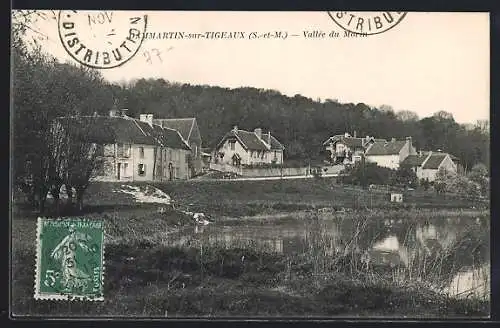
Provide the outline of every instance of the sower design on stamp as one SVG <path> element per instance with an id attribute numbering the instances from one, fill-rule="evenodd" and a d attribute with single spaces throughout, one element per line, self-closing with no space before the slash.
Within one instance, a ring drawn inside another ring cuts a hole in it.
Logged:
<path id="1" fill-rule="evenodd" d="M 103 286 L 104 254 L 103 241 L 104 235 L 103 222 L 95 220 L 75 219 L 55 219 L 39 218 L 37 228 L 37 261 L 35 287 L 35 299 L 44 299 L 67 300 L 73 299 L 90 300 L 103 300 Z"/>

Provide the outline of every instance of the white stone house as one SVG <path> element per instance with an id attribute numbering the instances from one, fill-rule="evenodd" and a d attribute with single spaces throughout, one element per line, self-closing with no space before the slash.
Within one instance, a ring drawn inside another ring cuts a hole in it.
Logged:
<path id="1" fill-rule="evenodd" d="M 225 134 L 216 146 L 211 160 L 218 164 L 227 164 L 235 166 L 246 165 L 273 164 L 282 164 L 284 147 L 270 132 L 263 133 L 261 128 L 257 128 L 252 132 L 239 129 L 236 125 L 232 130 Z"/>
<path id="2" fill-rule="evenodd" d="M 430 182 L 435 181 L 438 171 L 442 169 L 451 174 L 457 174 L 458 170 L 458 166 L 456 158 L 448 153 L 427 151 L 429 152 L 421 152 L 408 156 L 400 165 L 411 168 L 416 173 L 418 180 L 424 179 Z"/>
<path id="3" fill-rule="evenodd" d="M 74 134 L 79 134 L 81 139 L 97 145 L 100 165 L 97 170 L 95 180 L 108 181 L 164 181 L 189 178 L 189 169 L 187 160 L 191 150 L 189 146 L 183 139 L 178 131 L 162 127 L 152 123 L 153 115 L 143 115 L 140 120 L 129 117 L 125 114 L 125 110 L 111 110 L 108 116 L 93 116 L 63 117 L 57 119 L 62 125 L 68 127 Z"/>
<path id="4" fill-rule="evenodd" d="M 386 139 L 376 139 L 370 136 L 362 137 L 351 136 L 348 132 L 341 135 L 335 135 L 327 139 L 323 144 L 325 148 L 330 154 L 330 161 L 337 164 L 353 164 L 360 161 L 367 148 L 372 144 L 376 142 L 386 142 Z"/>
<path id="5" fill-rule="evenodd" d="M 366 162 L 376 163 L 378 166 L 393 169 L 398 169 L 401 163 L 410 155 L 416 154 L 416 150 L 412 143 L 411 137 L 407 137 L 406 140 L 397 140 L 393 138 L 391 141 L 377 141 L 368 146 L 365 153 Z"/>

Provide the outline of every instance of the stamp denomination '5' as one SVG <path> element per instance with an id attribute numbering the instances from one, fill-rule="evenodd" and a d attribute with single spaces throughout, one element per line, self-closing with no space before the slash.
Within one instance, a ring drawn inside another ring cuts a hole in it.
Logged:
<path id="1" fill-rule="evenodd" d="M 69 300 L 73 299 L 88 300 L 103 300 L 103 282 L 104 250 L 103 246 L 104 230 L 102 221 L 79 219 L 54 219 L 38 218 L 37 233 L 37 254 L 35 286 L 35 299 Z"/>

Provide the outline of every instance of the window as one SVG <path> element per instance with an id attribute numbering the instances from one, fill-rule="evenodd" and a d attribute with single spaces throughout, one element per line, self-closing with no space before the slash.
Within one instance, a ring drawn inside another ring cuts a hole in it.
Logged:
<path id="1" fill-rule="evenodd" d="M 144 147 L 139 147 L 139 156 L 142 160 L 144 157 Z"/>
<path id="2" fill-rule="evenodd" d="M 277 151 L 274 151 L 274 160 L 278 159 L 277 158 Z"/>
<path id="3" fill-rule="evenodd" d="M 145 164 L 141 164 L 143 163 L 139 164 L 138 165 L 138 175 L 140 176 L 144 176 L 145 174 Z"/>
<path id="4" fill-rule="evenodd" d="M 235 150 L 235 142 L 236 144 L 235 140 L 231 140 L 233 141 L 230 141 L 230 148 L 231 150 Z"/>
<path id="5" fill-rule="evenodd" d="M 117 155 L 118 157 L 122 157 L 126 158 L 130 157 L 130 144 L 117 144 Z"/>
<path id="6" fill-rule="evenodd" d="M 124 163 L 122 164 L 123 170 L 123 176 L 127 176 L 128 174 L 127 175 L 128 167 L 128 163 Z"/>

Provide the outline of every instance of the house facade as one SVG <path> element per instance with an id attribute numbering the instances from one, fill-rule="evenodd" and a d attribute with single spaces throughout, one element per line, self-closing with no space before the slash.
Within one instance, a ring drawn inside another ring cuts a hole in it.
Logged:
<path id="1" fill-rule="evenodd" d="M 196 118 L 176 118 L 174 119 L 154 119 L 153 123 L 165 128 L 169 128 L 178 131 L 187 144 L 190 146 L 191 150 L 189 161 L 189 170 L 190 176 L 194 176 L 202 172 L 203 166 L 202 141 L 201 134 L 197 123 Z M 143 115 L 152 115 L 150 114 L 140 114 Z"/>
<path id="2" fill-rule="evenodd" d="M 366 161 L 369 162 L 375 163 L 379 166 L 394 169 L 398 169 L 403 161 L 410 155 L 416 154 L 416 150 L 412 143 L 411 137 L 407 137 L 406 140 L 397 140 L 393 138 L 391 141 L 376 141 L 367 147 L 365 154 Z"/>
<path id="3" fill-rule="evenodd" d="M 376 139 L 370 136 L 362 137 L 351 136 L 348 132 L 342 135 L 335 135 L 327 139 L 323 144 L 325 148 L 330 154 L 330 162 L 337 164 L 353 164 L 360 161 L 367 148 L 375 142 L 385 142 L 385 139 Z"/>
<path id="4" fill-rule="evenodd" d="M 215 148 L 212 158 L 214 163 L 223 164 L 227 164 L 235 166 L 246 165 L 273 164 L 282 164 L 284 147 L 270 132 L 263 133 L 261 128 L 257 128 L 252 132 L 239 129 L 236 125 L 232 130 L 225 134 Z"/>
<path id="5" fill-rule="evenodd" d="M 447 153 L 427 151 L 429 152 L 419 152 L 419 154 L 409 156 L 403 161 L 402 165 L 411 168 L 416 174 L 419 180 L 423 179 L 431 182 L 435 181 L 437 173 L 441 169 L 451 174 L 458 174 L 458 165 L 455 157 Z"/>
<path id="6" fill-rule="evenodd" d="M 165 181 L 190 178 L 188 162 L 191 149 L 176 130 L 165 128 L 152 123 L 152 115 L 144 116 L 139 120 L 126 116 L 125 110 L 111 110 L 108 116 L 65 117 L 57 119 L 73 131 L 80 131 L 84 140 L 97 145 L 99 167 L 97 169 L 95 180 L 106 181 Z"/>

